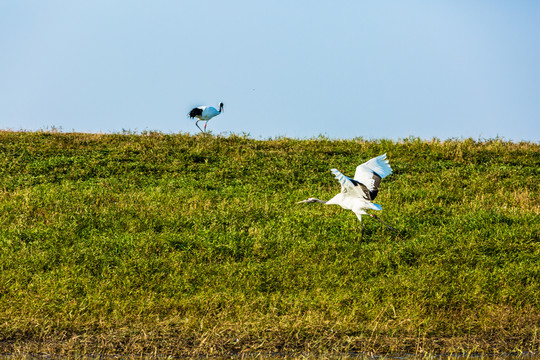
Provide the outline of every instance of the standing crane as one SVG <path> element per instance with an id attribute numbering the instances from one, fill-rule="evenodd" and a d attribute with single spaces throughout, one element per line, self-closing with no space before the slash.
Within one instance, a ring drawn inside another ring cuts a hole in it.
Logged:
<path id="1" fill-rule="evenodd" d="M 341 184 L 341 192 L 328 201 L 324 201 L 316 198 L 311 197 L 297 203 L 322 203 L 328 205 L 340 205 L 342 208 L 353 211 L 361 222 L 362 230 L 362 235 L 364 231 L 361 215 L 368 215 L 380 222 L 393 231 L 398 232 L 396 229 L 385 223 L 376 215 L 367 213 L 365 210 L 369 209 L 374 210 L 382 210 L 382 206 L 371 202 L 376 198 L 381 180 L 393 173 L 385 154 L 373 158 L 357 167 L 354 178 L 352 179 L 346 176 L 336 169 L 330 169 Z"/>
<path id="2" fill-rule="evenodd" d="M 218 108 L 219 106 L 219 111 L 213 107 L 207 106 L 202 106 L 194 108 L 189 112 L 188 116 L 191 118 L 197 118 L 196 125 L 202 132 L 206 133 L 206 129 L 208 121 L 214 117 L 220 114 L 223 110 L 223 104 L 224 103 L 220 102 Z M 199 127 L 198 122 L 201 121 L 205 121 L 204 131 Z"/>

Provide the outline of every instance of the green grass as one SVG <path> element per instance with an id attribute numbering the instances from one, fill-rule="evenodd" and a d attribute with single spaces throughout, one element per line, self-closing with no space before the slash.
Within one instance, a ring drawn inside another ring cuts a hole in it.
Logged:
<path id="1" fill-rule="evenodd" d="M 1 131 L 0 140 L 0 353 L 109 354 L 221 354 L 255 352 L 288 354 L 365 352 L 384 353 L 498 353 L 540 350 L 540 144 L 488 140 L 365 140 L 291 139 L 255 140 L 233 135 L 227 137 L 174 135 L 156 133 L 111 135 Z M 376 202 L 383 206 L 380 217 L 401 231 L 397 235 L 366 216 L 364 237 L 360 237 L 360 225 L 353 213 L 334 206 L 295 203 L 312 195 L 327 200 L 341 189 L 329 170 L 334 167 L 351 176 L 359 163 L 386 152 L 395 173 L 384 179 Z"/>

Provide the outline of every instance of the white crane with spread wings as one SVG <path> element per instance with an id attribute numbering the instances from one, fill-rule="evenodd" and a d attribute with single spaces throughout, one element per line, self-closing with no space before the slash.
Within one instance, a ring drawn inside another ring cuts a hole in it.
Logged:
<path id="1" fill-rule="evenodd" d="M 397 232 L 397 230 L 385 223 L 375 215 L 367 213 L 365 210 L 369 209 L 374 210 L 381 210 L 382 206 L 371 202 L 376 198 L 381 180 L 392 173 L 392 169 L 390 166 L 385 154 L 373 158 L 357 167 L 354 178 L 352 179 L 346 176 L 336 169 L 331 169 L 331 171 L 339 181 L 341 185 L 341 192 L 328 201 L 324 201 L 316 198 L 311 197 L 297 203 L 322 203 L 328 205 L 340 205 L 343 209 L 351 210 L 356 214 L 361 223 L 363 233 L 364 227 L 361 216 L 366 215 L 370 216 L 383 224 L 391 230 Z"/>

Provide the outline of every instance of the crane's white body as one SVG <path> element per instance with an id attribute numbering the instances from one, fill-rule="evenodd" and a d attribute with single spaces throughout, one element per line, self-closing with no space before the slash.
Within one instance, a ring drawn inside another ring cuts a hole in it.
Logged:
<path id="1" fill-rule="evenodd" d="M 369 214 L 363 209 L 382 210 L 382 207 L 369 201 L 355 197 L 349 196 L 344 195 L 343 193 L 339 193 L 331 199 L 324 204 L 329 205 L 338 205 L 347 210 L 352 210 L 357 216 L 361 222 L 361 215 Z"/>
<path id="2" fill-rule="evenodd" d="M 196 126 L 203 132 L 207 132 L 206 131 L 207 122 L 214 117 L 220 114 L 223 110 L 223 104 L 221 101 L 218 106 L 219 110 L 213 107 L 209 106 L 203 106 L 197 107 L 192 109 L 188 115 L 189 117 L 198 119 L 196 122 Z M 205 123 L 204 127 L 204 131 L 198 126 L 198 121 L 204 121 Z"/>
<path id="3" fill-rule="evenodd" d="M 323 203 L 327 205 L 338 205 L 345 209 L 353 211 L 361 222 L 362 220 L 361 215 L 369 215 L 376 218 L 379 221 L 383 222 L 373 215 L 367 213 L 365 210 L 382 210 L 381 205 L 372 202 L 377 195 L 379 185 L 381 180 L 392 173 L 392 169 L 390 166 L 385 154 L 373 158 L 357 167 L 354 178 L 352 179 L 344 175 L 336 169 L 330 169 L 341 184 L 341 192 L 328 201 L 324 201 L 314 198 L 309 198 L 300 203 L 309 203 L 316 202 Z M 385 224 L 389 228 L 394 229 Z"/>
<path id="4" fill-rule="evenodd" d="M 196 115 L 195 117 L 202 121 L 207 121 L 216 116 L 222 113 L 215 108 L 210 106 L 202 106 L 198 108 L 202 110 L 202 112 L 200 115 Z"/>

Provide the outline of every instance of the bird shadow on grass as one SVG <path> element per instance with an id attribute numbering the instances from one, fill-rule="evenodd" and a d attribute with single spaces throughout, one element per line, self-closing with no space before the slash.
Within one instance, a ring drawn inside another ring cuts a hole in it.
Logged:
<path id="1" fill-rule="evenodd" d="M 387 239 L 391 239 L 393 241 L 405 240 L 411 238 L 411 232 L 406 228 L 398 228 L 392 227 L 392 231 L 388 228 L 379 229 L 374 226 L 370 226 L 365 228 L 364 232 L 358 234 L 355 239 L 359 241 L 366 242 L 376 241 L 376 239 L 380 239 L 381 236 Z"/>
<path id="2" fill-rule="evenodd" d="M 363 235 L 361 234 L 356 235 L 354 238 L 355 241 L 363 243 L 368 243 L 380 241 L 384 239 L 384 241 L 398 241 L 407 239 L 409 237 L 408 234 L 396 233 L 388 233 L 382 234 L 377 231 L 366 230 Z"/>

